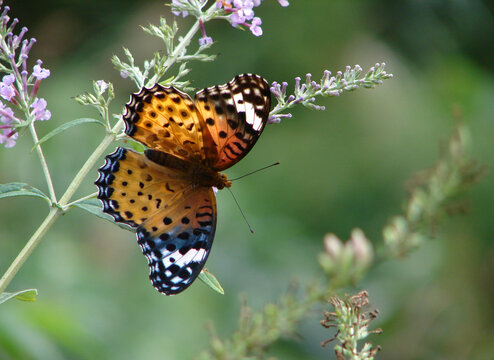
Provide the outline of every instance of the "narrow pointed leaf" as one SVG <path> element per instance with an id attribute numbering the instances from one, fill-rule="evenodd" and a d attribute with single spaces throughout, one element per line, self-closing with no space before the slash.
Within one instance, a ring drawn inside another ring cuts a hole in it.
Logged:
<path id="1" fill-rule="evenodd" d="M 134 140 L 129 138 L 130 139 L 126 139 L 127 144 L 129 144 L 132 148 L 134 150 L 137 152 L 142 153 L 146 150 L 146 147 L 140 143 Z"/>
<path id="2" fill-rule="evenodd" d="M 6 292 L 0 294 L 0 304 L 1 304 L 11 299 L 16 299 L 22 301 L 31 302 L 35 302 L 36 298 L 36 296 L 38 293 L 36 289 L 25 289 L 27 290 L 22 290 L 14 293 Z"/>
<path id="3" fill-rule="evenodd" d="M 204 268 L 199 275 L 199 279 L 204 282 L 204 283 L 215 291 L 221 294 L 222 295 L 224 295 L 224 290 L 219 282 L 216 277 L 205 268 Z"/>
<path id="4" fill-rule="evenodd" d="M 43 137 L 35 144 L 31 150 L 32 151 L 40 144 L 41 144 L 49 139 L 54 136 L 74 126 L 87 123 L 95 123 L 105 127 L 104 123 L 96 119 L 88 118 L 80 118 L 69 122 L 65 123 L 53 130 L 49 133 Z"/>
<path id="5" fill-rule="evenodd" d="M 15 182 L 17 183 L 0 184 L 0 199 L 5 197 L 22 196 L 28 196 L 37 197 L 45 199 L 49 202 L 51 202 L 48 196 L 47 196 L 41 191 L 25 183 L 19 183 Z"/>
<path id="6" fill-rule="evenodd" d="M 113 223 L 126 230 L 134 232 L 134 229 L 124 224 L 116 223 L 112 217 L 102 211 L 102 205 L 100 200 L 96 199 L 87 199 L 76 203 L 72 205 L 82 209 L 98 217 Z"/>

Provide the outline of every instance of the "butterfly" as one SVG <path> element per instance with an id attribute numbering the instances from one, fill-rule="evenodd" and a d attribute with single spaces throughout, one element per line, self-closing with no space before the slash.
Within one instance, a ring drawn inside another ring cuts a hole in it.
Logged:
<path id="1" fill-rule="evenodd" d="M 198 276 L 205 264 L 211 249 L 217 223 L 217 209 L 214 188 L 221 189 L 231 186 L 231 182 L 220 172 L 234 165 L 246 155 L 254 145 L 263 131 L 269 116 L 271 95 L 268 83 L 260 75 L 244 74 L 223 85 L 208 87 L 196 93 L 194 100 L 188 95 L 172 87 L 167 87 L 157 84 L 132 95 L 123 116 L 126 125 L 125 134 L 149 147 L 143 154 L 121 147 L 105 157 L 105 163 L 99 170 L 99 176 L 95 183 L 98 188 L 98 198 L 103 202 L 103 211 L 111 215 L 115 221 L 126 224 L 136 229 L 137 241 L 148 261 L 150 272 L 149 278 L 156 289 L 167 295 L 174 295 L 186 289 Z"/>

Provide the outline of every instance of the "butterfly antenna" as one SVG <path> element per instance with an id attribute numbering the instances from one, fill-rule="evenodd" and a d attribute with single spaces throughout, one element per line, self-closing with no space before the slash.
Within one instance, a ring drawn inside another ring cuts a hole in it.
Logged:
<path id="1" fill-rule="evenodd" d="M 237 200 L 235 196 L 229 187 L 228 190 L 231 194 L 236 204 L 239 209 L 241 214 L 245 221 L 248 226 L 251 233 L 254 233 L 254 231 L 248 221 Z"/>
<path id="2" fill-rule="evenodd" d="M 235 181 L 258 172 L 264 170 L 273 166 L 281 164 L 279 163 L 281 162 L 277 162 L 259 169 L 253 171 L 249 173 L 243 175 L 239 177 L 232 179 L 229 180 L 231 181 Z"/>

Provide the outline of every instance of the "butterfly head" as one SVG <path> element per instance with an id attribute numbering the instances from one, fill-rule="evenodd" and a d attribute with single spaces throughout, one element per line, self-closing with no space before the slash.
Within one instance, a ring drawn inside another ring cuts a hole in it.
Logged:
<path id="1" fill-rule="evenodd" d="M 189 178 L 193 179 L 194 183 L 200 186 L 207 187 L 214 187 L 220 190 L 226 187 L 231 187 L 231 181 L 227 179 L 226 175 L 214 169 L 209 168 L 200 163 L 190 163 L 190 167 L 188 170 L 189 174 Z"/>
<path id="2" fill-rule="evenodd" d="M 215 185 L 216 188 L 220 190 L 226 187 L 228 188 L 231 187 L 231 181 L 227 179 L 226 175 L 218 172 L 217 174 L 218 178 L 217 178 L 218 180 L 217 185 Z"/>

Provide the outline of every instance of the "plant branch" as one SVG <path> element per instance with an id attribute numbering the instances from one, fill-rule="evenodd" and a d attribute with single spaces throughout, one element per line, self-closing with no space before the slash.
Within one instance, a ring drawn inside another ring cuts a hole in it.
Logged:
<path id="1" fill-rule="evenodd" d="M 90 194 L 76 200 L 71 202 L 64 206 L 63 207 L 63 211 L 67 211 L 68 209 L 76 204 L 85 200 L 93 198 L 97 196 L 98 192 L 93 192 L 95 193 Z"/>
<path id="2" fill-rule="evenodd" d="M 62 197 L 59 202 L 60 206 L 65 207 L 68 203 L 73 195 L 96 162 L 104 152 L 109 145 L 115 140 L 116 134 L 123 126 L 123 121 L 124 120 L 120 119 L 113 128 L 111 132 L 107 133 L 105 137 L 102 141 L 90 156 L 74 178 L 68 187 L 66 191 Z"/>
<path id="3" fill-rule="evenodd" d="M 57 201 L 56 195 L 55 193 L 53 184 L 48 166 L 45 158 L 40 143 L 36 147 L 36 151 L 38 154 L 43 172 L 45 177 L 49 192 L 50 198 L 54 205 Z M 29 126 L 29 128 L 34 142 L 36 145 L 39 141 L 34 125 L 34 121 L 32 121 Z"/>
<path id="4" fill-rule="evenodd" d="M 58 208 L 52 207 L 48 215 L 43 222 L 29 240 L 13 262 L 12 263 L 0 280 L 0 294 L 3 293 L 6 288 L 10 283 L 24 263 L 33 251 L 38 244 L 41 239 L 51 226 L 56 220 L 63 212 Z"/>
<path id="5" fill-rule="evenodd" d="M 200 28 L 199 24 L 199 20 L 196 21 L 191 28 L 178 45 L 168 57 L 163 65 L 164 68 L 167 69 L 171 67 L 177 60 L 179 56 L 186 46 L 188 46 L 191 40 Z M 156 74 L 147 81 L 147 86 L 151 86 L 155 84 L 155 83 L 159 81 L 159 76 L 160 75 Z"/>

